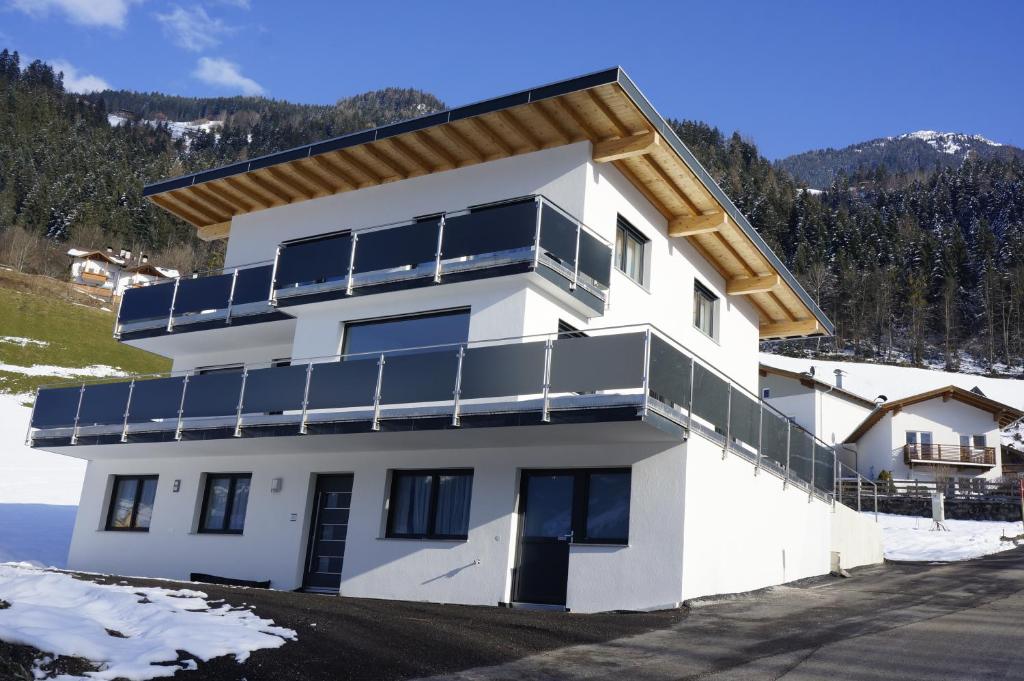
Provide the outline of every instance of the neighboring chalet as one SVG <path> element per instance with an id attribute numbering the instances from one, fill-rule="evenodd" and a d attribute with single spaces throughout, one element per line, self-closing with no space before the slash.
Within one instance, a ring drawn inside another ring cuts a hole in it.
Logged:
<path id="1" fill-rule="evenodd" d="M 835 383 L 830 383 L 816 377 L 813 366 L 808 372 L 794 372 L 770 366 L 762 363 L 760 367 L 760 392 L 763 399 L 802 427 L 814 433 L 820 439 L 831 445 L 843 442 L 854 426 L 866 417 L 877 404 L 842 387 L 842 373 L 835 373 Z"/>
<path id="2" fill-rule="evenodd" d="M 586 611 L 671 607 L 696 596 L 749 590 L 829 572 L 836 555 L 844 567 L 882 561 L 876 521 L 833 502 L 835 451 L 758 398 L 758 343 L 764 339 L 829 335 L 833 325 L 623 71 L 613 69 L 147 186 L 143 193 L 157 205 L 193 224 L 202 239 L 227 239 L 223 271 L 126 290 L 115 331 L 120 341 L 173 359 L 172 374 L 40 390 L 28 438 L 34 447 L 89 460 L 68 561 L 70 569 L 182 579 L 196 573 L 351 596 L 475 604 L 527 604 Z"/>
<path id="3" fill-rule="evenodd" d="M 854 455 L 858 471 L 873 479 L 883 470 L 890 471 L 896 479 L 934 479 L 939 473 L 945 477 L 973 477 L 996 478 L 1003 476 L 1001 431 L 1024 416 L 1024 412 L 973 391 L 954 386 L 947 386 L 910 396 L 882 403 L 844 439 L 844 447 Z"/>
<path id="4" fill-rule="evenodd" d="M 72 258 L 71 271 L 71 280 L 74 285 L 81 287 L 90 292 L 98 292 L 107 297 L 122 296 L 126 289 L 174 279 L 180 275 L 175 269 L 155 267 L 143 256 L 143 262 L 133 266 L 128 266 L 126 258 L 115 256 L 109 248 L 107 252 L 95 250 L 70 249 L 66 254 Z"/>

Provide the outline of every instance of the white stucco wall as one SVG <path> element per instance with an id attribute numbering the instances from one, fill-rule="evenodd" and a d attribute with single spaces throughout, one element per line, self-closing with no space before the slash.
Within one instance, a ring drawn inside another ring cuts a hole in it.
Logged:
<path id="1" fill-rule="evenodd" d="M 883 562 L 884 556 L 881 527 L 877 522 L 873 513 L 860 513 L 841 504 L 836 504 L 831 519 L 832 551 L 839 553 L 839 565 L 841 569 L 849 569 Z"/>
<path id="2" fill-rule="evenodd" d="M 955 400 L 943 401 L 941 397 L 905 407 L 897 414 L 887 413 L 867 432 L 856 443 L 859 473 L 873 479 L 883 470 L 892 471 L 895 478 L 927 480 L 933 478 L 931 466 L 915 466 L 912 471 L 904 462 L 902 448 L 906 441 L 906 431 L 932 431 L 932 444 L 959 446 L 961 435 L 985 434 L 986 446 L 995 447 L 997 465 L 991 469 L 965 466 L 944 466 L 951 469 L 956 476 L 965 477 L 981 476 L 988 478 L 1001 476 L 1001 455 L 998 425 L 994 420 L 992 414 Z"/>
<path id="3" fill-rule="evenodd" d="M 842 442 L 870 412 L 870 408 L 843 395 L 833 392 L 824 386 L 809 387 L 790 377 L 768 373 L 760 378 L 760 389 L 770 389 L 770 396 L 766 401 L 785 415 L 793 418 L 795 422 L 829 445 Z"/>

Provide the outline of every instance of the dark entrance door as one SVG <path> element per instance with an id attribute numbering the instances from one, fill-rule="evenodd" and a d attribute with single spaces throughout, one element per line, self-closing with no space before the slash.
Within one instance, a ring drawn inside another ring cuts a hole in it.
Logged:
<path id="1" fill-rule="evenodd" d="M 523 471 L 520 494 L 521 504 L 518 555 L 513 593 L 513 601 L 525 603 L 564 605 L 566 601 L 570 541 L 573 537 L 573 513 L 576 476 L 569 472 L 537 471 Z"/>
<path id="2" fill-rule="evenodd" d="M 306 568 L 303 585 L 306 590 L 339 591 L 345 548 L 353 479 L 351 474 L 341 475 L 321 475 L 317 476 L 316 491 L 308 544 Z"/>

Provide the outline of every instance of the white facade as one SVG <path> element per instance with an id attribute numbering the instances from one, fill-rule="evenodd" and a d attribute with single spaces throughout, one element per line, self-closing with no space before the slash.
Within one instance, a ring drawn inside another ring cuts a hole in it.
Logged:
<path id="1" fill-rule="evenodd" d="M 72 257 L 71 272 L 71 282 L 83 286 L 87 286 L 113 292 L 118 282 L 123 266 L 123 262 L 115 258 L 111 258 L 97 252 L 89 252 L 72 249 L 68 254 Z"/>
<path id="2" fill-rule="evenodd" d="M 907 441 L 907 432 L 930 433 L 931 444 L 955 448 L 961 446 L 961 436 L 968 436 L 973 447 L 976 436 L 984 442 L 983 446 L 994 448 L 995 466 L 972 465 L 964 463 L 941 464 L 946 474 L 961 477 L 999 478 L 1002 474 L 1001 461 L 1000 429 L 992 413 L 953 399 L 946 400 L 938 396 L 933 399 L 905 406 L 895 413 L 888 411 L 854 443 L 849 443 L 845 446 L 856 454 L 858 472 L 874 480 L 882 470 L 890 471 L 896 479 L 913 479 L 930 480 L 934 478 L 935 466 L 919 464 L 909 465 L 905 462 L 903 448 Z"/>
<path id="3" fill-rule="evenodd" d="M 78 445 L 54 450 L 90 459 L 68 564 L 74 569 L 183 579 L 195 572 L 270 583 L 274 588 L 293 589 L 303 586 L 309 540 L 317 521 L 315 491 L 319 475 L 353 475 L 339 593 L 351 596 L 494 605 L 515 600 L 513 576 L 521 549 L 522 479 L 526 471 L 629 470 L 628 541 L 570 544 L 564 606 L 579 612 L 672 607 L 692 597 L 754 589 L 829 572 L 833 550 L 846 554 L 844 568 L 879 558 L 880 542 L 871 520 L 857 516 L 836 522 L 834 504 L 730 452 L 708 435 L 661 430 L 641 420 L 394 432 Z M 727 295 L 725 278 L 686 240 L 668 237 L 666 220 L 613 165 L 593 163 L 591 143 L 584 142 L 241 215 L 232 222 L 226 257 L 227 268 L 272 260 L 280 241 L 347 228 L 368 227 L 525 195 L 543 195 L 613 244 L 619 215 L 648 239 L 642 283 L 614 269 L 604 315 L 589 312 L 532 272 L 288 306 L 293 319 L 154 337 L 133 343 L 171 356 L 176 370 L 286 359 L 328 361 L 340 353 L 348 324 L 356 321 L 451 309 L 469 309 L 468 342 L 556 333 L 561 320 L 582 331 L 651 323 L 732 381 L 732 391 L 757 395 L 759 317 L 747 297 Z M 387 528 L 396 471 L 467 469 L 473 472 L 467 537 L 456 539 L 392 538 Z M 206 479 L 230 473 L 252 474 L 241 534 L 201 533 Z M 107 531 L 116 476 L 158 476 L 148 532 Z M 692 325 L 695 281 L 718 297 L 714 339 Z"/>
<path id="4" fill-rule="evenodd" d="M 801 380 L 769 371 L 762 371 L 760 382 L 761 395 L 765 401 L 828 444 L 832 445 L 844 442 L 846 437 L 861 423 L 871 410 L 870 403 L 865 400 L 856 398 L 843 391 L 837 391 L 827 384 L 809 379 Z"/>

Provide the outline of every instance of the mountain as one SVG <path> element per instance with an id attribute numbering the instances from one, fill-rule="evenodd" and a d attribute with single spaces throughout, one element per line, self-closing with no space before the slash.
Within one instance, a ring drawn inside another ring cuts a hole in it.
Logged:
<path id="1" fill-rule="evenodd" d="M 777 166 L 808 186 L 821 189 L 829 187 L 841 174 L 850 175 L 884 166 L 889 173 L 930 173 L 942 168 L 959 166 L 967 158 L 971 156 L 983 159 L 999 159 L 1024 158 L 1024 149 L 991 141 L 983 136 L 952 132 L 918 131 L 897 136 L 876 139 L 837 149 L 830 148 L 800 153 L 777 161 Z"/>

